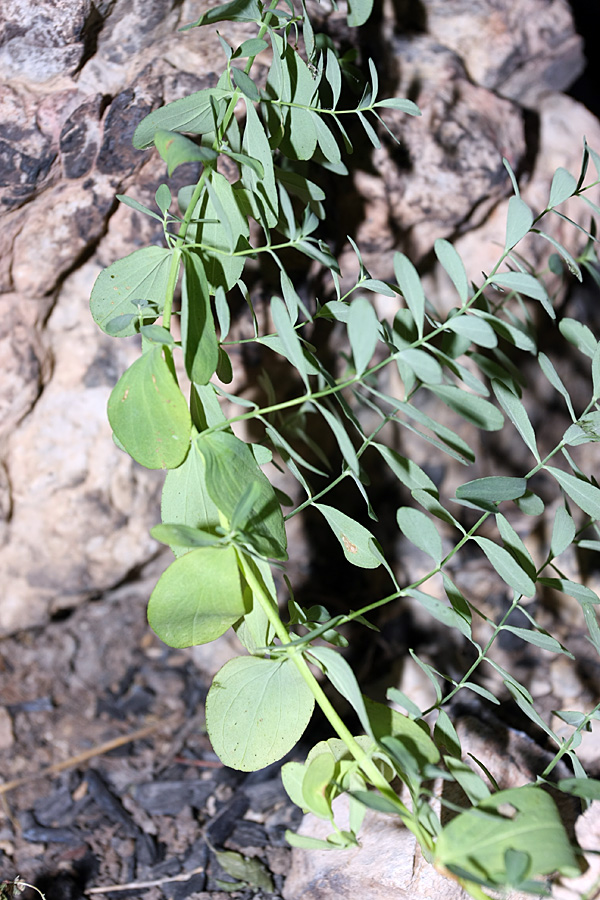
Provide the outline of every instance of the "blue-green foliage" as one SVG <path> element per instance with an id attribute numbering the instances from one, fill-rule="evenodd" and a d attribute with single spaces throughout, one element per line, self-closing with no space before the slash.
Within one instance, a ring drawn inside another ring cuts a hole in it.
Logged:
<path id="1" fill-rule="evenodd" d="M 360 101 L 348 102 L 347 67 L 329 40 L 315 33 L 303 2 L 234 0 L 207 10 L 190 28 L 235 21 L 255 26 L 255 35 L 232 47 L 222 27 L 223 71 L 216 87 L 204 89 L 151 112 L 134 131 L 135 148 L 156 147 L 170 176 L 182 163 L 198 163 L 199 181 L 180 190 L 175 203 L 166 183 L 156 191 L 156 211 L 124 196 L 122 202 L 163 224 L 165 247 L 146 247 L 110 265 L 96 280 L 90 303 L 97 325 L 114 338 L 141 335 L 141 355 L 122 376 L 110 396 L 108 414 L 117 444 L 143 466 L 168 469 L 156 539 L 170 546 L 176 557 L 151 593 L 148 621 L 162 639 L 176 648 L 211 641 L 233 626 L 248 654 L 228 662 L 217 676 L 207 698 L 207 729 L 223 763 L 248 771 L 281 759 L 301 737 L 318 702 L 337 736 L 314 747 L 305 764 L 289 763 L 282 770 L 285 788 L 296 803 L 333 822 L 332 800 L 342 791 L 350 795 L 350 826 L 321 841 L 289 835 L 295 846 L 334 848 L 355 845 L 366 807 L 398 815 L 417 837 L 427 858 L 459 879 L 474 898 L 502 885 L 540 892 L 539 876 L 577 874 L 574 854 L 550 796 L 535 785 L 501 792 L 461 757 L 460 741 L 444 707 L 460 691 L 474 691 L 482 701 L 499 702 L 477 677 L 486 662 L 501 678 L 516 704 L 556 745 L 557 758 L 570 757 L 577 777 L 561 781 L 558 788 L 582 798 L 598 799 L 597 783 L 586 778 L 575 748 L 599 710 L 559 712 L 573 734 L 560 738 L 536 709 L 529 691 L 493 658 L 494 641 L 503 630 L 544 652 L 573 656 L 533 618 L 525 601 L 547 588 L 576 598 L 593 647 L 600 653 L 599 597 L 588 587 L 566 579 L 554 560 L 573 545 L 600 550 L 600 487 L 576 465 L 569 448 L 600 440 L 600 344 L 587 325 L 562 317 L 559 330 L 589 369 L 590 401 L 580 409 L 548 356 L 537 351 L 534 304 L 553 321 L 557 317 L 553 292 L 514 249 L 530 233 L 551 245 L 550 272 L 590 273 L 599 283 L 593 224 L 586 248 L 577 258 L 545 230 L 566 199 L 581 198 L 595 215 L 600 211 L 587 194 L 600 177 L 600 157 L 585 144 L 580 176 L 557 170 L 546 209 L 534 214 L 521 197 L 516 177 L 505 160 L 514 195 L 509 199 L 504 247 L 493 270 L 477 284 L 470 282 L 462 258 L 448 241 L 436 240 L 434 252 L 454 288 L 457 305 L 441 316 L 411 260 L 398 251 L 393 258 L 395 282 L 371 277 L 354 242 L 359 271 L 357 283 L 342 295 L 338 261 L 318 232 L 326 211 L 319 171 L 345 172 L 356 124 L 377 148 L 387 109 L 421 115 L 410 99 L 379 97 L 377 66 L 369 59 Z M 338 650 L 348 642 L 339 628 L 353 620 L 373 629 L 368 612 L 408 596 L 434 620 L 474 645 L 475 662 L 459 681 L 412 654 L 434 688 L 436 701 L 427 711 L 394 687 L 389 695 L 408 716 L 364 698 L 353 671 Z M 322 606 L 304 609 L 290 595 L 288 619 L 279 613 L 272 567 L 284 565 L 288 550 L 281 499 L 291 504 L 287 520 L 312 505 L 339 543 L 339 557 L 331 562 L 385 571 L 391 582 L 386 595 L 332 618 Z M 404 489 L 405 501 L 397 511 L 398 532 L 427 559 L 428 573 L 400 587 L 392 563 L 370 529 L 322 499 L 344 478 L 356 487 L 374 523 L 378 514 L 363 468 L 363 454 L 370 453 Z M 453 495 L 446 497 L 425 470 L 378 438 L 381 430 L 411 433 L 467 468 L 476 463 L 476 444 L 463 434 L 464 422 L 473 434 L 508 429 L 530 452 L 530 468 L 509 477 L 467 473 Z M 226 393 L 222 385 L 233 380 L 230 298 L 236 293 L 247 299 L 256 345 L 288 364 L 296 393 L 282 392 L 263 372 L 264 404 Z M 466 546 L 492 567 L 511 599 L 484 648 L 472 637 L 473 616 L 487 617 L 453 582 L 450 573 Z M 544 459 L 525 402 L 526 383 L 512 352 L 534 358 L 573 422 Z M 534 560 L 514 525 L 515 512 L 538 517 L 545 509 L 531 482 L 542 471 L 561 499 L 543 560 Z M 280 289 L 268 306 L 272 325 L 260 330 L 244 270 L 266 256 L 278 266 Z M 305 266 L 329 270 L 332 290 L 322 303 L 302 296 L 285 266 L 291 250 L 304 257 Z M 467 806 L 444 828 L 431 803 L 431 780 L 455 780 L 464 791 Z M 307 662 L 318 668 L 356 712 L 363 734 L 351 735 L 321 688 Z M 261 466 L 273 460 L 292 474 L 306 498 L 296 506 L 274 489 Z M 332 329 L 341 352 L 330 369 L 310 343 L 315 320 Z M 333 465 L 307 426 L 316 414 L 340 452 Z M 263 430 L 263 444 L 245 444 L 231 426 L 251 420 Z M 371 13 L 372 0 L 348 0 L 348 23 L 360 26 Z M 381 318 L 373 298 L 377 293 L 399 301 L 394 320 Z M 397 795 L 397 777 L 409 788 L 410 807 Z M 225 178 L 218 161 L 234 162 L 238 175 Z M 528 628 L 507 623 L 512 611 L 521 610 Z M 423 716 L 437 714 L 433 738 Z M 437 574 L 443 595 L 424 583 Z M 385 387 L 393 370 L 401 392 Z M 174 296 L 181 280 L 181 310 L 174 310 Z M 468 531 L 460 514 L 469 509 Z M 592 161 L 598 178 L 587 176 Z"/>

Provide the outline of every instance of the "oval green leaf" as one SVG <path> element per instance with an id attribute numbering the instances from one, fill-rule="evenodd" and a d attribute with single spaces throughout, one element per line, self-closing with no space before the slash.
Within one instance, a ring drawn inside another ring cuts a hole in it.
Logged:
<path id="1" fill-rule="evenodd" d="M 160 578 L 150 598 L 148 606 L 148 620 L 151 627 L 161 640 L 170 646 L 178 648 L 188 647 L 213 641 L 244 615 L 245 610 L 235 550 L 230 546 L 225 548 L 203 547 L 185 554 L 170 565 Z"/>
<path id="2" fill-rule="evenodd" d="M 288 659 L 272 660 L 254 657 L 238 657 L 227 662 L 215 676 L 206 701 L 206 726 L 214 750 L 225 765 L 243 771 L 256 771 L 282 758 L 300 739 L 311 718 L 314 706 L 314 697 L 294 663 Z"/>
<path id="3" fill-rule="evenodd" d="M 115 435 L 127 452 L 139 463 L 148 468 L 175 468 L 182 463 L 189 449 L 191 430 L 191 421 L 189 409 L 165 356 L 171 352 L 167 349 L 157 345 L 134 362 L 118 381 L 110 396 L 108 403 L 108 418 Z"/>

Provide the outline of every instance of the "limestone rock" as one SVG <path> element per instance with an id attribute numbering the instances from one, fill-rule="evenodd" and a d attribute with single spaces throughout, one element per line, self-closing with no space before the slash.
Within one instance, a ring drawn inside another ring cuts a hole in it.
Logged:
<path id="1" fill-rule="evenodd" d="M 94 4 L 89 0 L 44 0 L 34 3 L 23 0 L 4 0 L 0 14 L 0 80 L 21 77 L 37 82 L 45 82 L 57 75 L 74 72 L 84 56 L 86 45 L 95 16 Z"/>
<path id="2" fill-rule="evenodd" d="M 421 117 L 411 117 L 389 110 L 385 120 L 400 142 L 399 146 L 388 139 L 373 155 L 373 161 L 384 188 L 394 233 L 404 236 L 404 250 L 414 261 L 429 252 L 435 239 L 477 226 L 507 192 L 506 172 L 502 164 L 502 156 L 507 156 L 517 168 L 526 151 L 522 114 L 517 106 L 470 81 L 458 56 L 427 35 L 393 39 L 394 56 L 400 60 L 400 81 L 394 93 L 413 98 L 423 112 Z"/>
<path id="3" fill-rule="evenodd" d="M 566 90 L 582 72 L 585 64 L 580 36 L 575 33 L 570 7 L 567 0 L 500 0 L 491 6 L 488 0 L 454 0 L 450 4 L 444 0 L 424 0 L 428 33 L 442 44 L 456 52 L 463 61 L 471 81 L 527 107 L 536 107 L 545 92 Z"/>

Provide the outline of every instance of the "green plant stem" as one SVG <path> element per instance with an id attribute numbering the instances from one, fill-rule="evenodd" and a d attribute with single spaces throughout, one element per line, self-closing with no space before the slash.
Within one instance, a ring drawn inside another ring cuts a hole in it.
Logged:
<path id="1" fill-rule="evenodd" d="M 336 711 L 312 672 L 304 656 L 298 648 L 290 647 L 287 655 L 297 668 L 322 711 L 336 733 L 344 742 L 350 752 L 374 787 L 396 807 L 405 824 L 413 833 L 425 851 L 434 849 L 431 836 L 427 833 L 390 786 L 373 761 L 361 747 Z M 288 632 L 259 579 L 255 576 L 250 558 L 244 568 L 244 576 L 267 616 L 277 636 L 284 647 L 292 643 Z"/>

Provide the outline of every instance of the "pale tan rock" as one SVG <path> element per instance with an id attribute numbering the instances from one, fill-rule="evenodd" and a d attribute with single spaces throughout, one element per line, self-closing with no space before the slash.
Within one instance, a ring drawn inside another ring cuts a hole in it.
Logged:
<path id="1" fill-rule="evenodd" d="M 373 156 L 375 166 L 387 192 L 390 216 L 396 230 L 404 236 L 403 249 L 415 262 L 430 250 L 435 239 L 478 226 L 507 191 L 501 156 L 507 156 L 518 167 L 525 154 L 525 142 L 521 110 L 516 105 L 471 82 L 456 54 L 427 35 L 409 38 L 394 38 L 394 53 L 400 61 L 400 80 L 394 92 L 400 96 L 411 96 L 420 107 L 423 116 L 413 117 L 390 110 L 384 118 L 401 143 L 399 147 L 388 140 Z"/>
<path id="2" fill-rule="evenodd" d="M 8 710 L 4 707 L 0 707 L 0 750 L 5 750 L 10 748 L 14 742 L 14 736 L 12 720 Z"/>
<path id="3" fill-rule="evenodd" d="M 581 37 L 575 33 L 571 10 L 567 0 L 500 0 L 491 4 L 486 0 L 424 0 L 428 32 L 441 43 L 455 51 L 462 59 L 469 76 L 474 82 L 526 107 L 537 107 L 542 96 L 549 91 L 566 90 L 582 72 L 585 65 Z"/>

